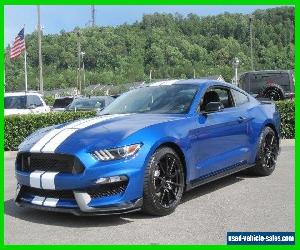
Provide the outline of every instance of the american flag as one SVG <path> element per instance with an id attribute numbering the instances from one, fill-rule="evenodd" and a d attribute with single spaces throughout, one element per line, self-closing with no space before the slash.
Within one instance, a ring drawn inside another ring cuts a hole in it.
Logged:
<path id="1" fill-rule="evenodd" d="M 15 39 L 13 46 L 11 49 L 10 54 L 10 59 L 14 59 L 18 57 L 25 49 L 25 44 L 24 31 L 24 27 L 18 34 L 16 38 Z"/>

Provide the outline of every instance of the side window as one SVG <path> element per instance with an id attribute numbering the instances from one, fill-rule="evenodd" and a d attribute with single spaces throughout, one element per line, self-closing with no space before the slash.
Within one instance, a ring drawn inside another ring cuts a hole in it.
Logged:
<path id="1" fill-rule="evenodd" d="M 33 96 L 34 103 L 36 107 L 40 107 L 44 105 L 43 104 L 41 100 L 40 101 L 40 97 L 36 96 Z"/>
<path id="2" fill-rule="evenodd" d="M 28 95 L 27 98 L 27 107 L 33 106 L 38 107 L 43 106 L 43 104 L 38 96 L 32 95 Z"/>
<path id="3" fill-rule="evenodd" d="M 249 100 L 248 96 L 247 96 L 244 94 L 236 90 L 232 89 L 232 91 L 234 98 L 236 106 L 239 106 L 248 102 L 249 102 Z"/>
<path id="4" fill-rule="evenodd" d="M 226 88 L 219 87 L 215 87 L 208 90 L 207 90 L 203 97 L 202 97 L 200 105 L 200 112 L 205 110 L 205 106 L 210 102 L 221 102 L 224 106 L 224 108 L 229 108 L 234 106 L 233 101 L 230 90 Z"/>
<path id="5" fill-rule="evenodd" d="M 31 95 L 27 95 L 26 98 L 26 106 L 27 108 L 32 106 L 35 105 L 33 99 Z"/>

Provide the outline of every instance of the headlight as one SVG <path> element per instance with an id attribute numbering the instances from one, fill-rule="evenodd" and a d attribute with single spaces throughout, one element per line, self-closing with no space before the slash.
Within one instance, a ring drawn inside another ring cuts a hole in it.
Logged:
<path id="1" fill-rule="evenodd" d="M 141 148 L 142 144 L 134 144 L 132 145 L 126 146 L 117 148 L 101 150 L 98 150 L 91 153 L 91 154 L 95 159 L 103 161 L 115 160 L 122 159 L 134 156 L 139 150 Z"/>

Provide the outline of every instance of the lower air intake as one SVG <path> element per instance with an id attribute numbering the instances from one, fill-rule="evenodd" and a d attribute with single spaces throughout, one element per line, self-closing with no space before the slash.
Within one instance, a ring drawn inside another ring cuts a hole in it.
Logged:
<path id="1" fill-rule="evenodd" d="M 91 197 L 92 198 L 101 198 L 105 197 L 119 194 L 125 191 L 128 183 L 127 181 L 124 181 L 120 182 L 112 183 L 97 185 L 94 187 L 86 189 L 85 192 L 87 192 Z"/>
<path id="2" fill-rule="evenodd" d="M 73 191 L 71 190 L 48 190 L 35 188 L 27 186 L 22 186 L 21 191 L 20 191 L 22 195 L 38 196 L 43 197 L 49 198 L 64 199 L 75 199 L 74 196 Z"/>

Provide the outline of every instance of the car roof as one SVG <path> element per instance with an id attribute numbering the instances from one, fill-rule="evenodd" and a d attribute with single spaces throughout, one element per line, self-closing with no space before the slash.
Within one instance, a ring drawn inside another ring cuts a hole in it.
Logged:
<path id="1" fill-rule="evenodd" d="M 237 86 L 223 81 L 218 80 L 204 79 L 188 79 L 186 80 L 170 80 L 157 82 L 149 85 L 147 86 L 160 86 L 169 85 L 184 84 L 199 85 L 197 86 L 206 85 L 207 87 L 214 86 L 220 86 L 229 87 L 250 96 L 248 93 Z"/>
<path id="2" fill-rule="evenodd" d="M 289 73 L 293 71 L 291 70 L 261 70 L 257 71 L 250 71 L 244 72 L 240 75 L 250 74 L 248 73 L 253 74 L 266 74 L 271 73 L 269 74 L 276 73 Z"/>
<path id="3" fill-rule="evenodd" d="M 58 97 L 54 99 L 56 100 L 69 99 L 73 99 L 77 97 L 71 96 L 65 96 L 63 97 Z"/>
<path id="4" fill-rule="evenodd" d="M 25 92 L 25 91 L 23 92 L 7 92 L 6 91 L 5 96 L 20 96 L 29 95 L 33 95 L 42 96 L 40 93 L 36 92 L 30 92 L 32 91 Z"/>
<path id="5" fill-rule="evenodd" d="M 90 100 L 101 99 L 112 98 L 109 96 L 92 96 L 90 97 L 82 97 L 76 98 L 77 102 L 79 100 Z"/>
<path id="6" fill-rule="evenodd" d="M 207 79 L 189 79 L 185 80 L 185 79 L 183 80 L 169 80 L 161 81 L 150 84 L 150 86 L 160 86 L 167 85 L 184 84 L 200 85 L 204 84 L 211 85 L 219 85 L 232 86 L 234 85 L 224 82 L 225 81 Z"/>

